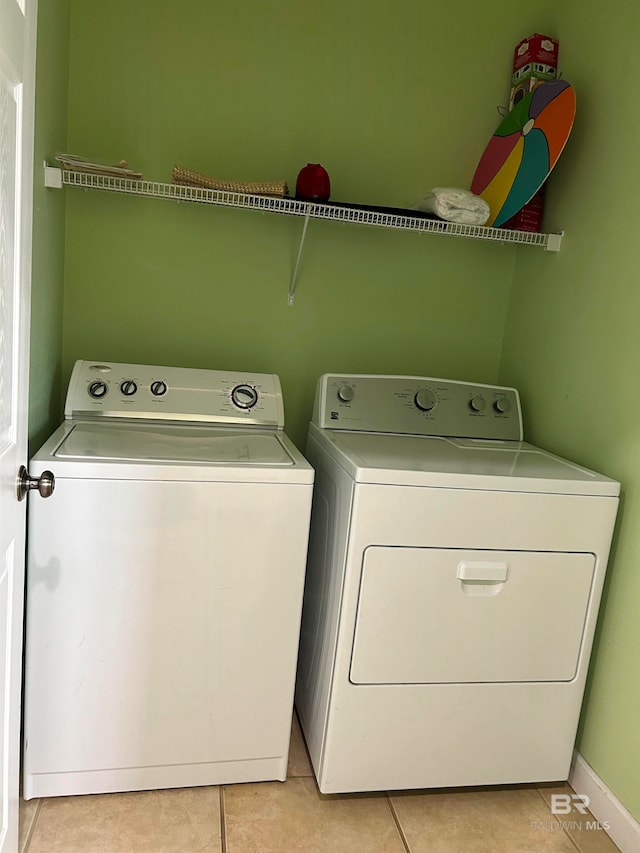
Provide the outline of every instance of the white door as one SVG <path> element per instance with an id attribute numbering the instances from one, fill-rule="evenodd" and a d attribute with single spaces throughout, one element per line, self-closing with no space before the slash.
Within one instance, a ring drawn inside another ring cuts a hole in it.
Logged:
<path id="1" fill-rule="evenodd" d="M 0 0 L 0 441 L 0 822 L 0 853 L 14 853 L 18 848 L 18 798 L 20 739 L 20 710 L 26 501 L 18 502 L 16 495 L 16 477 L 20 465 L 26 463 L 29 305 L 30 290 L 35 57 L 36 0 Z"/>

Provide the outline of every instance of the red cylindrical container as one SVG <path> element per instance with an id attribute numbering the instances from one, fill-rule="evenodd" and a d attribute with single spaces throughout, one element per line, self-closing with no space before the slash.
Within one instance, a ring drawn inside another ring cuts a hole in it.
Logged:
<path id="1" fill-rule="evenodd" d="M 307 200 L 327 201 L 330 196 L 330 179 L 326 170 L 319 164 L 307 164 L 298 174 L 296 185 L 296 198 Z"/>

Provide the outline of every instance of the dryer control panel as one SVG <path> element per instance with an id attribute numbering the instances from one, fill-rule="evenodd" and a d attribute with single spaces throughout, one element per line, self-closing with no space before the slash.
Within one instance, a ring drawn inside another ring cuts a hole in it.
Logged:
<path id="1" fill-rule="evenodd" d="M 523 440 L 521 405 L 518 391 L 512 387 L 495 386 L 430 377 L 367 375 L 325 374 L 320 379 L 317 386 L 313 417 L 313 422 L 323 428 L 329 429 L 434 436 L 445 436 L 492 440 Z"/>
<path id="2" fill-rule="evenodd" d="M 65 419 L 123 418 L 194 423 L 238 424 L 282 429 L 284 425 L 284 409 L 279 377 L 274 374 L 264 374 L 79 360 L 75 363 L 66 397 Z"/>

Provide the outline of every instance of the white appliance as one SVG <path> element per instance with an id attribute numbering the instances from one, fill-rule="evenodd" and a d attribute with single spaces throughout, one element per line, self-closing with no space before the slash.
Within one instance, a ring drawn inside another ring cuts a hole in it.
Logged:
<path id="1" fill-rule="evenodd" d="M 279 779 L 286 776 L 313 478 L 313 470 L 283 432 L 283 401 L 278 377 L 273 375 L 77 361 L 66 398 L 65 421 L 31 460 L 31 474 L 37 477 L 49 468 L 55 476 L 55 490 L 47 501 L 30 501 L 27 587 L 24 772 L 24 798 Z"/>
<path id="2" fill-rule="evenodd" d="M 619 483 L 523 442 L 520 397 L 515 389 L 421 377 L 324 375 L 319 381 L 306 454 L 316 471 L 295 703 L 322 793 L 534 782 L 567 779 L 618 501 Z"/>

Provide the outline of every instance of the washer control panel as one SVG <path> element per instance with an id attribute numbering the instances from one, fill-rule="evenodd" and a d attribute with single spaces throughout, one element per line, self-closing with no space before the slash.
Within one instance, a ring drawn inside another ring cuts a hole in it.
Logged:
<path id="1" fill-rule="evenodd" d="M 65 418 L 130 418 L 200 423 L 227 423 L 276 428 L 284 428 L 284 412 L 280 382 L 277 375 L 130 364 L 81 360 L 75 363 L 68 389 L 65 407 Z"/>
<path id="2" fill-rule="evenodd" d="M 522 418 L 519 394 L 515 388 L 427 377 L 402 376 L 327 374 L 320 378 L 316 393 L 313 420 L 318 426 L 330 429 L 432 436 L 448 436 L 493 440 L 523 440 Z"/>

